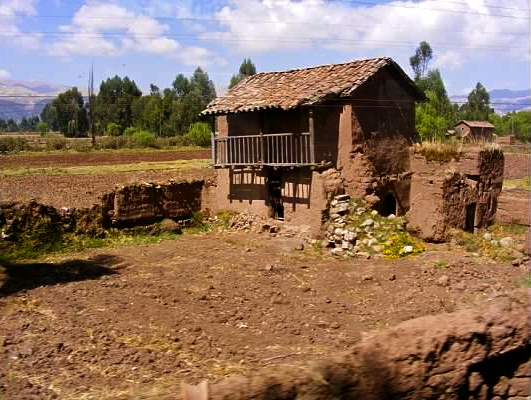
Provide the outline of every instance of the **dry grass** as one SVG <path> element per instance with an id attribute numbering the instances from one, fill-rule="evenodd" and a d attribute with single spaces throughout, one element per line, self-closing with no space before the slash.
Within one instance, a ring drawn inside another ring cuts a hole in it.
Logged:
<path id="1" fill-rule="evenodd" d="M 191 169 L 199 169 L 208 167 L 211 161 L 207 159 L 198 159 L 194 160 L 184 160 L 161 162 L 143 162 L 132 164 L 101 165 L 77 166 L 57 168 L 56 167 L 46 168 L 3 168 L 0 176 L 12 177 L 15 176 L 55 176 L 78 175 L 102 175 L 112 173 L 143 171 L 177 171 Z"/>

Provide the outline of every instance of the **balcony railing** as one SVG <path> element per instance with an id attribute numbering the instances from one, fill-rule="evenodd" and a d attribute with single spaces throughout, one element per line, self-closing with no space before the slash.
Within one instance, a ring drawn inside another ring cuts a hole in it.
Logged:
<path id="1" fill-rule="evenodd" d="M 301 134 L 287 133 L 220 137 L 213 137 L 212 150 L 212 154 L 215 166 L 248 166 L 257 165 L 280 166 L 293 166 L 310 165 L 315 163 L 314 149 L 310 132 L 300 133 Z"/>

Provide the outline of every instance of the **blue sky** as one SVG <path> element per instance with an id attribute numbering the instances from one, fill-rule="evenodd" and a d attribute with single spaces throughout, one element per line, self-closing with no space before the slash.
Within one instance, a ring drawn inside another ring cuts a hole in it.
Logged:
<path id="1" fill-rule="evenodd" d="M 487 89 L 525 89 L 530 87 L 530 13 L 528 0 L 427 0 L 407 1 L 339 0 L 108 0 L 0 0 L 0 79 L 35 80 L 86 89 L 90 65 L 94 64 L 94 78 L 96 87 L 101 80 L 116 74 L 134 79 L 142 90 L 147 91 L 151 82 L 162 88 L 170 86 L 178 72 L 189 76 L 198 64 L 207 71 L 219 91 L 223 91 L 244 58 L 250 57 L 261 72 L 340 62 L 377 56 L 391 56 L 410 75 L 409 59 L 420 41 L 427 40 L 435 51 L 431 66 L 439 68 L 450 95 L 468 93 L 479 80 Z"/>

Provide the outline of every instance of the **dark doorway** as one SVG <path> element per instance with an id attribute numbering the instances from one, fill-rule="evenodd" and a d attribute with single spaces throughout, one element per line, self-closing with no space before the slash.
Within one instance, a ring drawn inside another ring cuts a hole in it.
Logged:
<path id="1" fill-rule="evenodd" d="M 474 232 L 475 222 L 476 207 L 476 203 L 471 203 L 466 206 L 465 227 L 465 231 L 472 233 Z"/>
<path id="2" fill-rule="evenodd" d="M 268 184 L 269 199 L 270 209 L 270 215 L 272 218 L 284 220 L 284 207 L 282 199 L 282 190 L 283 182 L 281 174 L 277 171 L 271 171 L 269 175 Z"/>
<path id="3" fill-rule="evenodd" d="M 396 199 L 392 193 L 388 193 L 385 197 L 382 205 L 380 214 L 385 217 L 390 215 L 392 214 L 396 214 Z"/>

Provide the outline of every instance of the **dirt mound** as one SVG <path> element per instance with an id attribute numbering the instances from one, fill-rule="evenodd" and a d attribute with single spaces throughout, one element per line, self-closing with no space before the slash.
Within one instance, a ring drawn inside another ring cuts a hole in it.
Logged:
<path id="1" fill-rule="evenodd" d="M 254 399 L 258 400 L 319 399 L 440 399 L 486 398 L 521 399 L 530 394 L 530 382 L 531 332 L 528 319 L 530 309 L 527 291 L 493 299 L 479 310 L 467 310 L 455 313 L 424 317 L 405 322 L 387 331 L 367 338 L 343 355 L 321 362 L 263 372 L 249 377 L 233 378 L 207 388 L 204 383 L 199 391 L 184 385 L 182 397 L 186 400 L 225 400 Z"/>

